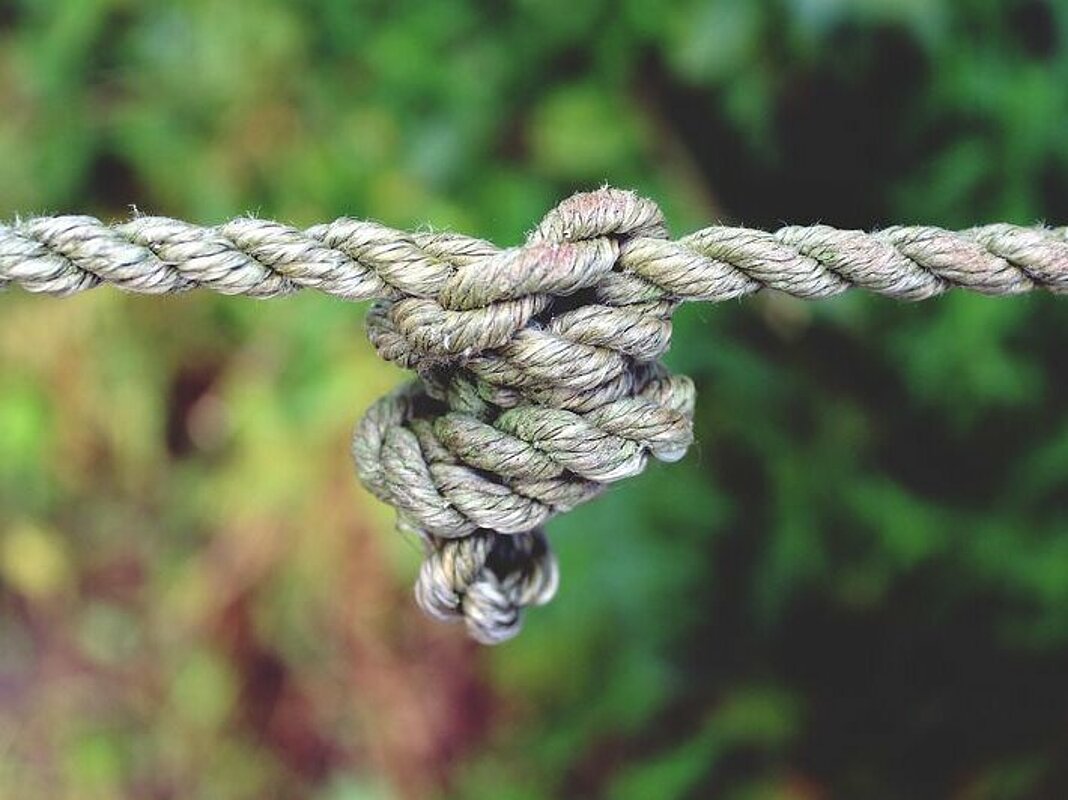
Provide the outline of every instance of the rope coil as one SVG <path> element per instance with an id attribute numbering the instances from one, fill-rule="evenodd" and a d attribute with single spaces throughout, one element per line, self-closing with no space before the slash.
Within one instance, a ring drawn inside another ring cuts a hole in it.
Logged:
<path id="1" fill-rule="evenodd" d="M 1004 296 L 1037 289 L 1068 293 L 1068 229 L 994 224 L 957 233 L 927 226 L 895 227 L 869 234 L 824 226 L 788 227 L 772 232 L 716 225 L 671 241 L 658 206 L 630 192 L 607 188 L 573 196 L 551 210 L 521 247 L 500 249 L 487 242 L 451 233 L 404 233 L 370 222 L 345 219 L 303 230 L 243 217 L 214 228 L 159 217 L 138 217 L 112 227 L 85 216 L 41 217 L 0 226 L 0 289 L 13 284 L 30 291 L 66 296 L 106 282 L 132 292 L 160 294 L 205 287 L 221 293 L 273 297 L 311 288 L 350 300 L 377 299 L 367 318 L 368 337 L 381 357 L 416 372 L 418 379 L 374 404 L 356 428 L 352 448 L 359 476 L 372 493 L 397 508 L 399 527 L 420 536 L 428 552 L 416 585 L 417 602 L 436 618 L 463 618 L 472 637 L 490 644 L 517 634 L 523 608 L 550 600 L 558 583 L 557 567 L 541 527 L 547 520 L 596 496 L 604 485 L 642 472 L 649 458 L 678 461 L 692 442 L 693 383 L 668 373 L 658 360 L 670 346 L 672 313 L 682 301 L 723 301 L 770 287 L 806 299 L 829 297 L 855 286 L 902 300 L 922 300 L 956 287 Z"/>

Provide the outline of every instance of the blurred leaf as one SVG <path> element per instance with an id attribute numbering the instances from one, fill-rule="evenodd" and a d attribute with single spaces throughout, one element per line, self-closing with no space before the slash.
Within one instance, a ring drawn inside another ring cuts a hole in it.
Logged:
<path id="1" fill-rule="evenodd" d="M 5 531 L 0 542 L 0 566 L 4 580 L 14 589 L 34 599 L 46 599 L 71 588 L 72 570 L 64 541 L 54 532 L 24 521 L 14 524 Z"/>
<path id="2" fill-rule="evenodd" d="M 232 710 L 236 691 L 230 671 L 226 664 L 210 652 L 202 650 L 190 653 L 177 665 L 170 689 L 170 699 L 178 714 L 194 726 L 210 730 L 222 724 Z"/>
<path id="3" fill-rule="evenodd" d="M 533 162 L 550 176 L 568 180 L 602 182 L 633 158 L 639 144 L 639 135 L 630 112 L 614 97 L 599 87 L 587 84 L 563 87 L 547 97 L 533 115 L 530 133 Z"/>

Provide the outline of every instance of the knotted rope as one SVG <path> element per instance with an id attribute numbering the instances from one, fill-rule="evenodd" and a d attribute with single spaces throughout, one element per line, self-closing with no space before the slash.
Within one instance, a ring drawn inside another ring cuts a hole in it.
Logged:
<path id="1" fill-rule="evenodd" d="M 774 232 L 716 225 L 672 241 L 657 205 L 632 193 L 607 188 L 575 195 L 551 210 L 522 247 L 506 249 L 453 233 L 404 233 L 370 222 L 345 219 L 303 230 L 246 217 L 208 228 L 160 217 L 138 217 L 114 226 L 86 216 L 40 217 L 0 226 L 0 284 L 65 296 L 106 282 L 139 293 L 170 293 L 201 287 L 227 294 L 273 297 L 311 288 L 350 300 L 377 299 L 367 318 L 368 335 L 380 356 L 415 371 L 419 379 L 377 402 L 358 425 L 352 442 L 357 471 L 371 492 L 397 509 L 400 528 L 421 537 L 427 553 L 416 587 L 417 602 L 434 617 L 463 619 L 474 638 L 490 644 L 516 634 L 524 607 L 549 601 L 557 585 L 557 568 L 541 526 L 550 518 L 595 496 L 604 485 L 641 472 L 650 456 L 667 462 L 682 458 L 692 440 L 693 383 L 668 373 L 658 361 L 670 344 L 672 314 L 681 301 L 723 301 L 770 287 L 806 299 L 828 297 L 855 286 L 902 300 L 923 300 L 956 287 L 999 296 L 1039 289 L 1068 293 L 1068 229 L 996 224 L 955 232 L 924 226 L 895 227 L 872 233 L 817 226 L 783 228 Z"/>

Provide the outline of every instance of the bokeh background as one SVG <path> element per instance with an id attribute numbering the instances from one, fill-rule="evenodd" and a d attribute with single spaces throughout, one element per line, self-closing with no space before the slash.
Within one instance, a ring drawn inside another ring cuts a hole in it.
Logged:
<path id="1" fill-rule="evenodd" d="M 361 410 L 403 375 L 377 361 L 361 334 L 363 307 L 311 295 L 264 303 L 199 294 L 156 299 L 100 290 L 63 301 L 13 292 L 0 297 L 0 798 L 517 798 L 951 798 L 977 800 L 1068 797 L 1068 302 L 1041 295 L 995 300 L 959 294 L 913 306 L 856 294 L 813 304 L 770 295 L 680 312 L 669 364 L 699 382 L 698 444 L 683 464 L 656 467 L 550 526 L 564 576 L 556 602 L 529 615 L 521 638 L 490 650 L 420 616 L 409 596 L 420 553 L 355 481 L 346 445 Z M 819 221 L 864 229 L 891 223 L 1068 222 L 1068 7 L 1056 0 L 717 0 L 660 4 L 638 0 L 378 2 L 247 0 L 4 0 L 0 6 L 0 215 L 79 211 L 117 219 L 135 208 L 211 224 L 246 211 L 303 225 L 352 214 L 402 227 L 434 224 L 513 244 L 567 193 L 609 182 L 656 198 L 678 234 L 718 220 L 765 226 Z"/>

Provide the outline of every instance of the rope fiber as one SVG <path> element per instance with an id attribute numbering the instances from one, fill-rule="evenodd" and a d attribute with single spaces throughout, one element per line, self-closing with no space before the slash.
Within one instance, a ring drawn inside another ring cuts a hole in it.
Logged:
<path id="1" fill-rule="evenodd" d="M 1068 293 L 1068 229 L 995 224 L 955 232 L 927 226 L 900 226 L 869 233 L 819 225 L 766 231 L 717 225 L 671 240 L 657 205 L 630 192 L 605 188 L 572 196 L 550 211 L 522 246 L 505 249 L 455 233 L 397 231 L 373 222 L 345 218 L 302 230 L 266 220 L 239 218 L 211 228 L 162 217 L 140 216 L 112 226 L 88 216 L 35 217 L 0 226 L 0 285 L 65 297 L 106 283 L 134 293 L 161 294 L 203 288 L 225 294 L 273 298 L 312 288 L 350 301 L 376 300 L 367 317 L 368 336 L 381 357 L 415 371 L 418 379 L 372 405 L 355 431 L 352 448 L 359 477 L 372 493 L 398 510 L 398 527 L 419 536 L 427 550 L 415 590 L 420 607 L 440 619 L 462 618 L 474 639 L 490 644 L 517 634 L 523 608 L 549 601 L 558 585 L 557 567 L 542 528 L 546 520 L 594 497 L 605 485 L 642 472 L 649 458 L 678 461 L 691 443 L 694 387 L 687 377 L 670 375 L 659 361 L 670 345 L 672 312 L 684 301 L 725 301 L 770 288 L 804 299 L 828 298 L 854 287 L 913 302 L 959 288 L 991 295 L 1011 295 L 1038 289 Z"/>

